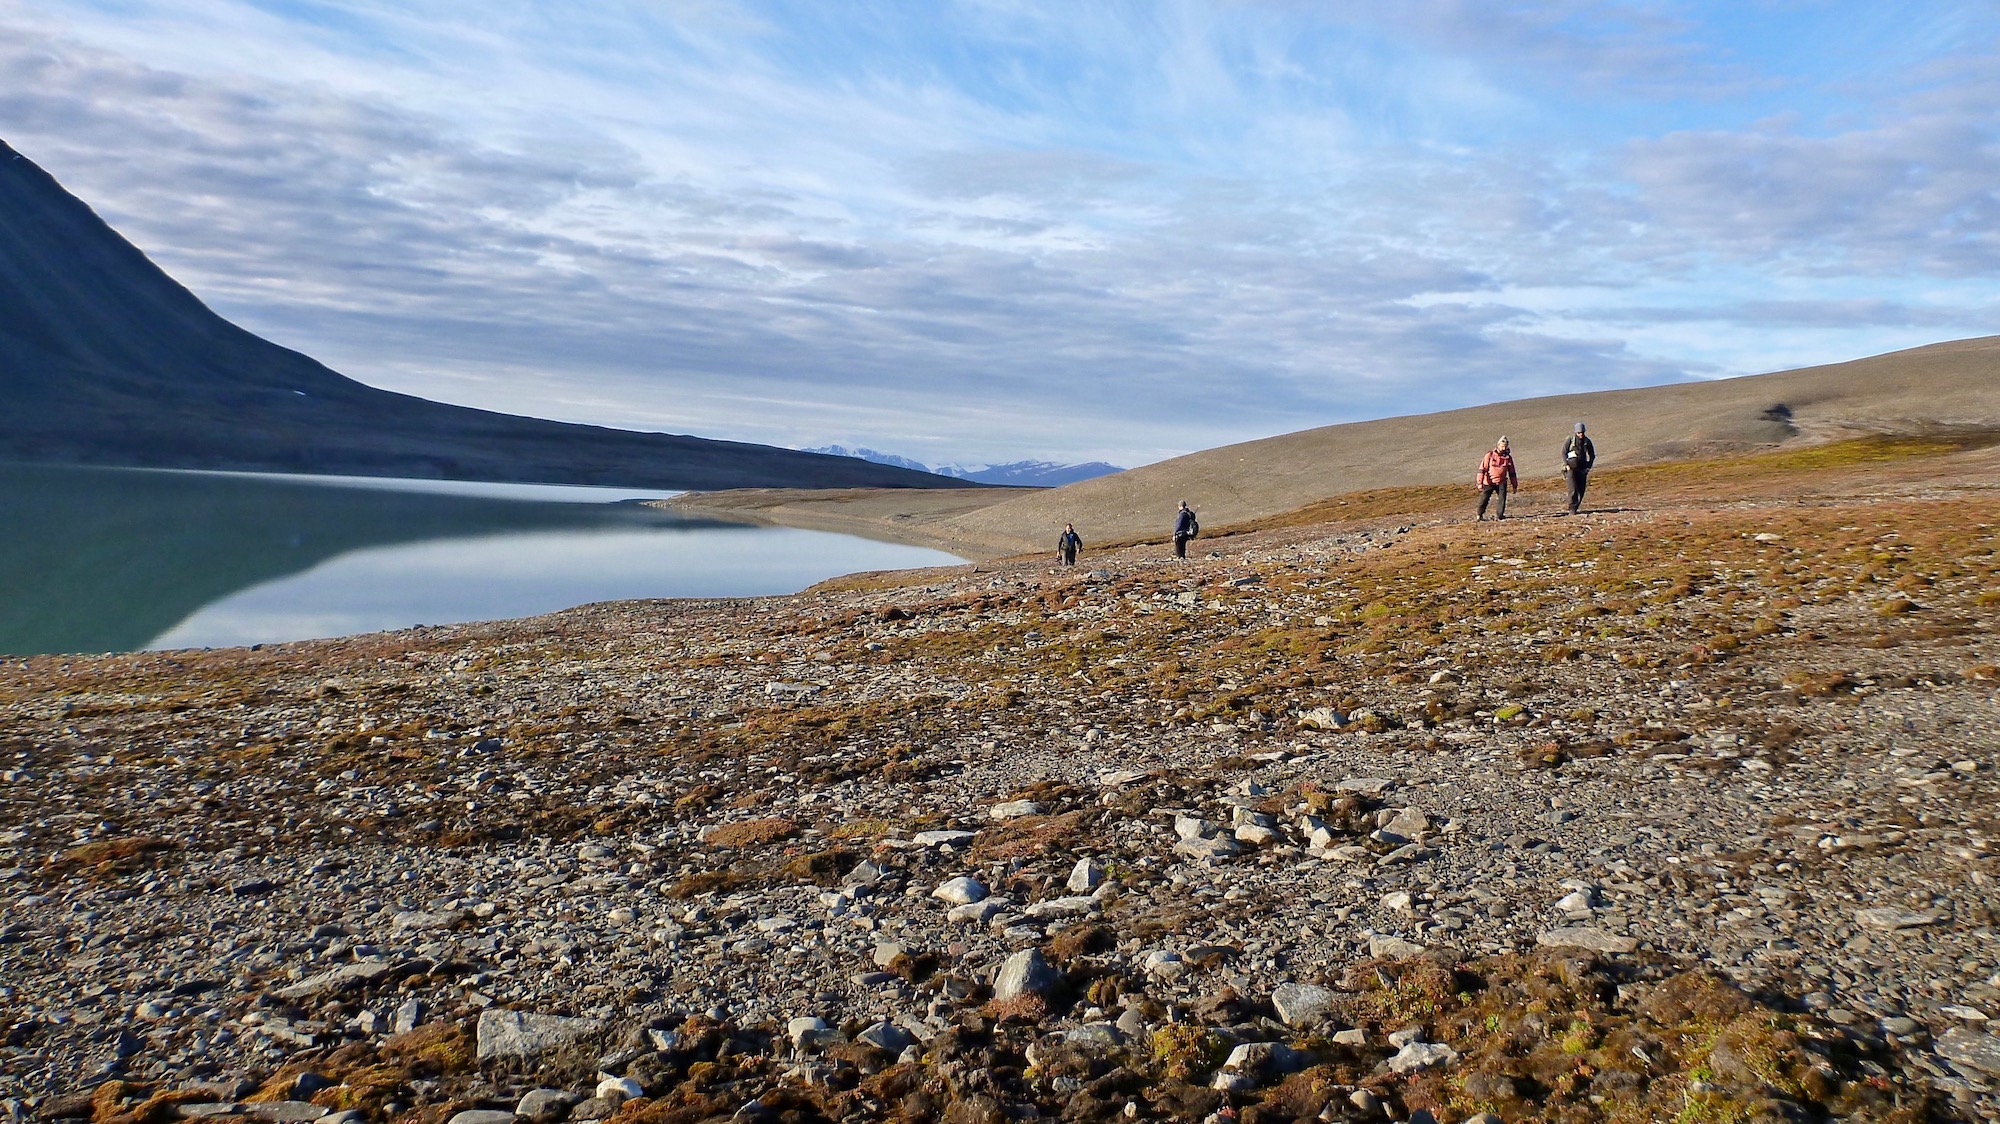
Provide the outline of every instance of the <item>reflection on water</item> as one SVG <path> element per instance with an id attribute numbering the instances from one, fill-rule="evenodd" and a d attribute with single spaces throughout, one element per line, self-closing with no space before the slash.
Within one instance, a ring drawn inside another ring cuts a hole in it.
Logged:
<path id="1" fill-rule="evenodd" d="M 839 573 L 958 562 L 940 552 L 824 533 L 750 527 L 689 518 L 628 503 L 604 502 L 605 490 L 447 485 L 430 482 L 341 481 L 137 470 L 0 465 L 0 652 L 12 654 L 248 644 L 431 624 L 525 616 L 600 600 L 651 597 L 732 596 L 790 592 Z"/>

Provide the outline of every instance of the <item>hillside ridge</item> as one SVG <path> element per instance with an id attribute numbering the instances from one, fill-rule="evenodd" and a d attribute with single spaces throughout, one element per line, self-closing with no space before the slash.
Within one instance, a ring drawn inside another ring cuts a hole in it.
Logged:
<path id="1" fill-rule="evenodd" d="M 35 462 L 689 488 L 836 487 L 964 488 L 970 483 L 901 469 L 747 443 L 549 421 L 445 404 L 367 386 L 221 318 L 26 156 L 0 143 L 0 459 Z"/>

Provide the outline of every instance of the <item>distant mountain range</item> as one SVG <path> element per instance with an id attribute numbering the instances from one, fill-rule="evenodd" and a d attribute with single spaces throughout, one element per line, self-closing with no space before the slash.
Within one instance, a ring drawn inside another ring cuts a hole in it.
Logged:
<path id="1" fill-rule="evenodd" d="M 0 141 L 0 460 L 32 462 L 615 485 L 682 489 L 883 487 L 964 488 L 972 482 L 891 466 L 753 444 L 562 423 L 443 404 L 366 386 L 224 320 L 155 265 L 41 168 Z"/>
<path id="2" fill-rule="evenodd" d="M 804 450 L 813 453 L 854 458 L 877 464 L 897 467 L 985 484 L 1032 487 L 1055 487 L 1125 471 L 1121 467 L 1102 462 L 1067 464 L 1030 460 L 978 466 L 952 465 L 929 466 L 907 457 L 865 448 L 850 448 L 832 445 Z"/>

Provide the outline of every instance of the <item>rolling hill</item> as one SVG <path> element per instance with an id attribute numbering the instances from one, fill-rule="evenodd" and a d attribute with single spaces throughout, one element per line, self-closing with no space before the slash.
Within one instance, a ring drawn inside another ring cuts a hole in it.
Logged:
<path id="1" fill-rule="evenodd" d="M 1469 494 L 1479 459 L 1501 434 L 1508 435 L 1523 476 L 1557 476 L 1561 444 L 1577 420 L 1587 421 L 1600 456 L 1599 468 L 1789 447 L 1869 434 L 1926 434 L 2000 429 L 2000 335 L 1935 344 L 1848 362 L 1731 379 L 1520 400 L 1431 414 L 1328 426 L 1217 448 L 1043 492 L 998 496 L 995 503 L 939 520 L 927 529 L 937 537 L 1020 551 L 1042 550 L 1065 521 L 1076 520 L 1089 542 L 1167 535 L 1178 500 L 1187 499 L 1209 527 L 1288 512 L 1339 494 L 1395 486 L 1465 482 Z"/>

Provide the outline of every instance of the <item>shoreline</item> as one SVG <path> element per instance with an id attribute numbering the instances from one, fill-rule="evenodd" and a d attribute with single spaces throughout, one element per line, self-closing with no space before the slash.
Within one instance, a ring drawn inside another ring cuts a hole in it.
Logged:
<path id="1" fill-rule="evenodd" d="M 671 498 L 647 502 L 645 506 L 747 523 L 834 532 L 901 544 L 939 549 L 977 563 L 1019 556 L 1018 543 L 965 531 L 948 521 L 1041 490 L 997 487 L 984 489 L 934 490 L 904 489 L 745 489 L 710 492 L 686 492 Z"/>

